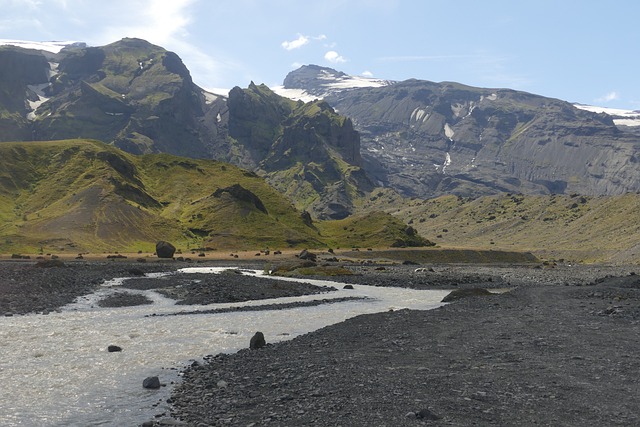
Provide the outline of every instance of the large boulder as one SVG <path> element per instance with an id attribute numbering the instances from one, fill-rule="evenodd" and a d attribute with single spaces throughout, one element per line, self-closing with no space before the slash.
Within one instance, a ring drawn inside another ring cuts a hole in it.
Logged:
<path id="1" fill-rule="evenodd" d="M 250 349 L 258 349 L 263 347 L 267 344 L 266 343 L 263 332 L 256 332 L 250 341 Z"/>
<path id="2" fill-rule="evenodd" d="M 176 248 L 171 243 L 164 241 L 158 241 L 156 245 L 156 253 L 159 258 L 173 258 Z"/>

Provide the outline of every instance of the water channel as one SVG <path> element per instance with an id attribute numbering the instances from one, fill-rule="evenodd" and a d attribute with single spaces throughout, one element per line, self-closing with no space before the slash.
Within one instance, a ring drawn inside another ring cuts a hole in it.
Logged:
<path id="1" fill-rule="evenodd" d="M 126 278 L 105 282 L 96 293 L 79 298 L 59 311 L 46 315 L 27 315 L 0 318 L 0 426 L 135 426 L 152 419 L 154 415 L 169 410 L 166 402 L 171 390 L 171 384 L 179 380 L 180 369 L 205 355 L 234 352 L 247 347 L 251 336 L 258 330 L 263 332 L 268 343 L 287 340 L 358 315 L 403 308 L 424 310 L 441 306 L 440 301 L 449 291 L 424 291 L 354 285 L 354 290 L 342 290 L 344 284 L 318 280 L 303 280 L 318 285 L 334 286 L 339 290 L 319 295 L 201 306 L 184 306 L 153 291 L 139 291 L 153 300 L 153 304 L 131 307 L 101 308 L 96 305 L 97 301 L 115 291 Z M 185 311 L 346 297 L 357 296 L 366 299 L 290 309 L 172 316 L 157 316 Z M 166 386 L 158 390 L 143 389 L 142 382 L 147 376 L 158 376 Z M 187 268 L 176 273 L 220 273 L 224 268 Z M 119 345 L 124 351 L 111 353 L 106 350 L 109 345 Z M 242 270 L 245 275 L 261 276 L 263 272 Z"/>

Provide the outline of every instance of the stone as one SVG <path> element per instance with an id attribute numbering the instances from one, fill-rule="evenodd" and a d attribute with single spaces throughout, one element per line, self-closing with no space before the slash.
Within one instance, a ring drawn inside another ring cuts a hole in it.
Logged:
<path id="1" fill-rule="evenodd" d="M 143 380 L 143 387 L 149 389 L 159 389 L 161 386 L 159 379 L 156 375 L 152 377 L 148 377 Z"/>
<path id="2" fill-rule="evenodd" d="M 317 258 L 317 255 L 308 251 L 309 250 L 305 249 L 298 255 L 298 258 L 303 260 L 307 260 L 311 261 L 316 262 Z"/>
<path id="3" fill-rule="evenodd" d="M 344 286 L 343 289 L 348 290 L 352 290 L 354 289 L 353 285 L 348 284 Z"/>
<path id="4" fill-rule="evenodd" d="M 158 241 L 156 245 L 156 253 L 159 258 L 172 258 L 176 251 L 176 250 L 175 246 L 168 242 L 164 241 Z"/>
<path id="5" fill-rule="evenodd" d="M 263 347 L 267 344 L 266 343 L 263 332 L 256 332 L 250 341 L 250 349 L 258 349 Z"/>
<path id="6" fill-rule="evenodd" d="M 107 350 L 109 351 L 107 352 L 121 352 L 122 350 L 122 348 L 116 345 L 109 345 Z"/>

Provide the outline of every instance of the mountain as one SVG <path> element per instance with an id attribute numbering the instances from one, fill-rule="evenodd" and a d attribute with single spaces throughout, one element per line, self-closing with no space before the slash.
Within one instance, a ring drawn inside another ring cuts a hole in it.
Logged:
<path id="1" fill-rule="evenodd" d="M 165 154 L 134 155 L 97 141 L 87 140 L 0 143 L 0 252 L 72 251 L 76 252 L 93 251 L 153 252 L 157 240 L 170 240 L 180 248 L 247 249 L 303 247 L 316 248 L 331 245 L 375 245 L 389 246 L 395 244 L 417 246 L 429 244 L 412 229 L 389 214 L 375 213 L 346 222 L 353 234 L 342 236 L 325 224 L 312 222 L 308 215 L 296 210 L 286 198 L 253 173 L 219 161 L 186 158 Z"/>
<path id="2" fill-rule="evenodd" d="M 202 90 L 193 84 L 189 72 L 177 55 L 140 39 L 125 39 L 102 47 L 87 47 L 81 44 L 73 44 L 55 53 L 9 46 L 0 47 L 0 61 L 8 65 L 0 79 L 0 86 L 15 88 L 8 98 L 0 101 L 0 107 L 18 116 L 8 132 L 1 135 L 2 140 L 50 140 L 82 137 L 102 140 L 134 153 L 164 152 L 199 158 L 210 157 L 210 145 L 217 135 L 216 121 L 206 118 L 217 113 L 225 104 L 212 97 L 207 98 Z"/>
<path id="3" fill-rule="evenodd" d="M 259 173 L 289 196 L 298 208 L 307 210 L 316 218 L 343 218 L 353 213 L 354 200 L 373 185 L 361 170 L 360 140 L 350 121 L 340 116 L 326 103 L 298 103 L 279 96 L 265 86 L 252 84 L 246 89 L 234 88 L 227 97 L 211 94 L 194 84 L 188 70 L 177 55 L 140 39 L 124 39 L 102 47 L 89 47 L 77 43 L 62 47 L 59 51 L 42 49 L 36 44 L 21 44 L 38 49 L 26 49 L 14 46 L 0 46 L 0 107 L 1 141 L 56 140 L 80 137 L 101 140 L 134 154 L 167 153 L 195 158 L 210 158 L 227 161 Z"/>
<path id="4" fill-rule="evenodd" d="M 317 99 L 323 99 L 331 95 L 358 88 L 373 87 L 384 87 L 395 83 L 395 81 L 353 76 L 347 74 L 327 67 L 323 67 L 315 65 L 303 65 L 294 72 L 289 73 L 284 80 L 283 86 L 275 87 L 274 91 L 283 96 L 308 102 Z"/>
<path id="5" fill-rule="evenodd" d="M 350 79 L 337 71 L 321 67 L 303 67 L 290 73 L 285 79 L 284 90 L 319 94 L 335 109 L 353 120 L 354 126 L 361 134 L 363 168 L 377 184 L 393 188 L 408 196 L 433 197 L 444 194 L 475 196 L 507 192 L 539 194 L 560 193 L 579 193 L 587 195 L 618 194 L 640 191 L 640 139 L 637 134 L 615 124 L 611 115 L 579 109 L 567 102 L 514 90 L 477 88 L 449 82 L 437 83 L 420 80 L 410 80 L 364 87 L 340 85 Z"/>
<path id="6" fill-rule="evenodd" d="M 354 212 L 354 202 L 374 186 L 361 169 L 360 142 L 359 134 L 354 130 L 351 120 L 339 115 L 324 101 L 295 102 L 276 94 L 264 85 L 258 86 L 252 83 L 247 89 L 234 88 L 230 91 L 228 102 L 228 133 L 237 157 L 228 160 L 258 172 L 272 185 L 290 198 L 301 209 L 308 209 L 319 219 L 342 219 Z"/>

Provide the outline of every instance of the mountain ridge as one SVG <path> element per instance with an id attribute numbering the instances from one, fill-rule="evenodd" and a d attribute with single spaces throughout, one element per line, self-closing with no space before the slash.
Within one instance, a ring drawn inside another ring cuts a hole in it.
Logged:
<path id="1" fill-rule="evenodd" d="M 438 83 L 413 79 L 377 87 L 357 87 L 329 92 L 324 99 L 338 111 L 352 119 L 361 136 L 365 171 L 380 185 L 389 186 L 408 196 L 431 197 L 452 193 L 464 196 L 476 196 L 506 192 L 520 192 L 534 194 L 568 193 L 601 194 L 617 194 L 640 191 L 640 171 L 637 165 L 637 153 L 640 149 L 640 137 L 626 128 L 616 126 L 611 116 L 577 108 L 568 102 L 510 89 L 477 88 L 453 82 Z M 284 80 L 298 84 L 297 90 L 306 90 L 306 85 L 317 90 L 329 85 L 326 76 L 336 74 L 323 67 L 292 71 Z"/>

